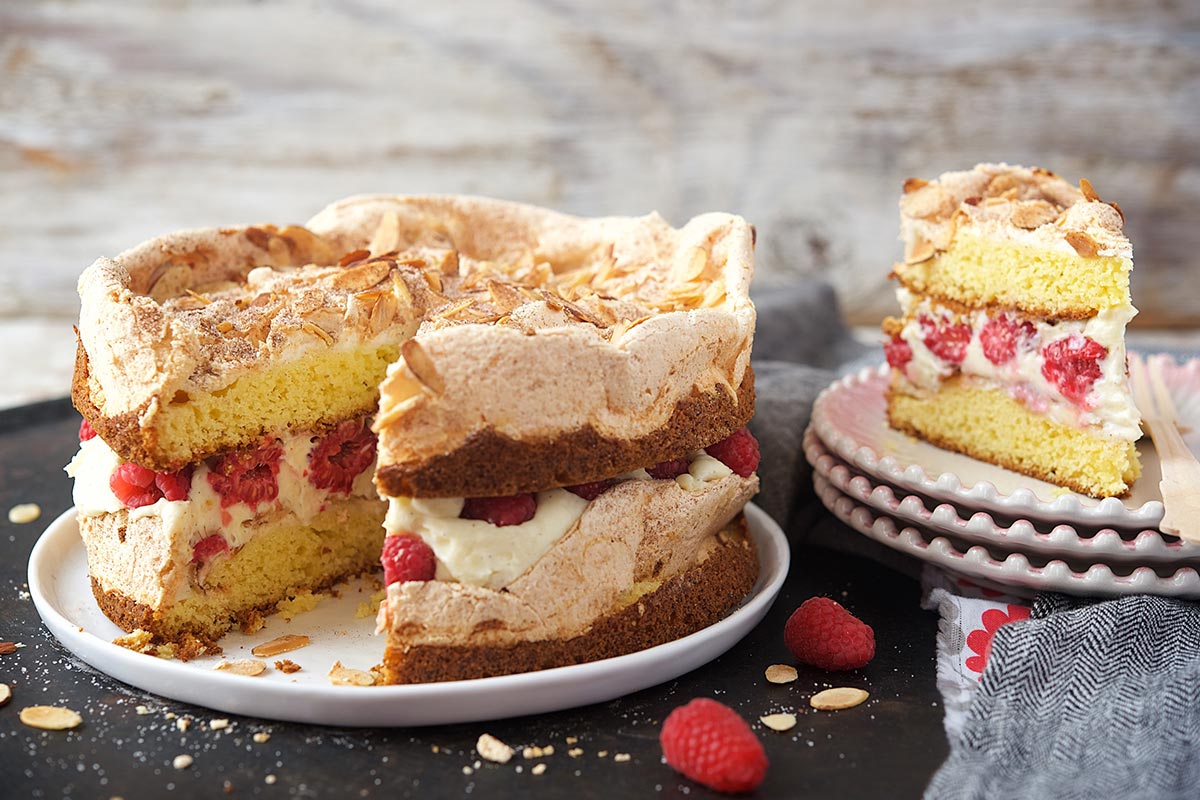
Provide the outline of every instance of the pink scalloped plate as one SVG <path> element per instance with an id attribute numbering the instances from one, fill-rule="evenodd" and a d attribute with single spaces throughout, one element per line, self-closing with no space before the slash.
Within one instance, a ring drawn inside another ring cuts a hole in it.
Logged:
<path id="1" fill-rule="evenodd" d="M 928 444 L 887 426 L 885 391 L 888 384 L 888 368 L 866 369 L 836 382 L 822 392 L 814 404 L 811 427 L 832 454 L 863 474 L 909 493 L 1014 520 L 1023 519 L 1070 525 L 1079 530 L 1115 529 L 1125 531 L 1156 530 L 1163 511 L 1158 486 L 1160 475 L 1157 454 L 1148 438 L 1138 444 L 1144 471 L 1128 497 L 1099 500 Z M 1183 423 L 1185 439 L 1194 452 L 1200 452 L 1200 358 L 1179 366 L 1168 356 L 1153 356 L 1164 362 L 1164 376 Z"/>

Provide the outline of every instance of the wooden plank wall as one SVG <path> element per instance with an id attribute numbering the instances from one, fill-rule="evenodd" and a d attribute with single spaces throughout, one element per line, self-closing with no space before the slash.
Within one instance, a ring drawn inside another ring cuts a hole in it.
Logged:
<path id="1" fill-rule="evenodd" d="M 38 340 L 9 350 L 7 362 L 39 346 L 58 370 L 76 311 L 75 277 L 91 260 L 176 228 L 258 221 L 302 221 L 331 199 L 358 192 L 471 192 L 518 199 L 582 214 L 641 213 L 655 208 L 673 222 L 712 208 L 743 213 L 760 229 L 760 277 L 774 279 L 826 278 L 836 286 L 851 321 L 871 325 L 894 307 L 885 273 L 898 252 L 895 203 L 902 180 L 991 160 L 1043 165 L 1071 178 L 1089 177 L 1103 196 L 1121 203 L 1136 250 L 1135 298 L 1144 326 L 1195 326 L 1200 310 L 1200 4 L 1179 0 L 970 3 L 923 0 L 694 2 L 506 0 L 414 4 L 366 0 L 307 2 L 77 0 L 0 3 L 0 329 Z"/>

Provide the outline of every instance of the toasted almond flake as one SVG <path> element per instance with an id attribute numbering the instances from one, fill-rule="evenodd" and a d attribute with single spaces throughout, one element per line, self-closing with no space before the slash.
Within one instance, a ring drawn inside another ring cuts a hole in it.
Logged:
<path id="1" fill-rule="evenodd" d="M 266 669 L 266 663 L 255 659 L 243 659 L 235 661 L 223 661 L 214 667 L 214 671 L 221 671 L 249 677 L 254 677 L 262 674 Z"/>
<path id="2" fill-rule="evenodd" d="M 484 733 L 477 740 L 475 749 L 483 759 L 497 763 L 508 763 L 515 753 L 514 749 L 490 734 Z"/>
<path id="3" fill-rule="evenodd" d="M 540 763 L 533 766 L 531 770 L 531 775 L 539 776 L 545 773 L 547 768 L 545 763 Z"/>
<path id="4" fill-rule="evenodd" d="M 420 344 L 414 339 L 408 339 L 401 347 L 401 353 L 409 370 L 420 383 L 440 396 L 444 391 L 445 385 L 433 361 Z"/>
<path id="5" fill-rule="evenodd" d="M 255 646 L 251 651 L 253 655 L 261 657 L 270 657 L 302 648 L 310 644 L 310 639 L 307 635 L 287 634 Z"/>
<path id="6" fill-rule="evenodd" d="M 1097 256 L 1099 251 L 1098 245 L 1088 234 L 1078 231 L 1071 231 L 1066 233 L 1065 239 L 1081 257 L 1088 258 L 1093 258 Z"/>
<path id="7" fill-rule="evenodd" d="M 797 724 L 797 719 L 795 715 L 790 713 L 776 713 L 760 717 L 760 721 L 770 729 L 781 732 L 789 730 Z"/>
<path id="8" fill-rule="evenodd" d="M 212 730 L 220 730 L 228 728 L 230 724 L 229 720 L 225 718 L 211 719 L 208 726 Z"/>
<path id="9" fill-rule="evenodd" d="M 905 260 L 906 264 L 911 264 L 920 263 L 933 257 L 935 250 L 934 243 L 918 238 L 909 245 L 906 249 Z"/>
<path id="10" fill-rule="evenodd" d="M 335 340 L 331 334 L 323 328 L 309 321 L 304 321 L 301 325 L 302 330 L 323 340 L 328 346 L 332 346 Z"/>
<path id="11" fill-rule="evenodd" d="M 824 711 L 848 709 L 859 705 L 869 697 L 869 693 L 862 689 L 850 687 L 838 687 L 821 691 L 811 697 L 810 706 L 815 709 Z"/>
<path id="12" fill-rule="evenodd" d="M 270 733 L 266 732 L 257 732 L 252 736 L 254 743 L 265 743 L 269 741 L 271 737 Z"/>
<path id="13" fill-rule="evenodd" d="M 190 755 L 186 754 L 182 754 L 175 757 L 172 762 L 173 767 L 178 770 L 183 770 L 193 765 L 195 759 Z"/>
<path id="14" fill-rule="evenodd" d="M 396 211 L 388 211 L 383 214 L 368 246 L 372 253 L 379 254 L 390 252 L 398 249 L 401 234 L 399 216 Z"/>
<path id="15" fill-rule="evenodd" d="M 186 294 L 204 305 L 208 305 L 212 302 L 211 298 L 205 295 L 188 288 L 189 289 L 185 289 Z"/>
<path id="16" fill-rule="evenodd" d="M 909 178 L 904 181 L 902 192 L 907 194 L 928 185 L 929 181 L 918 178 Z"/>
<path id="17" fill-rule="evenodd" d="M 8 518 L 11 524 L 26 524 L 34 521 L 40 517 L 41 513 L 41 507 L 34 503 L 26 503 L 13 506 L 8 513 Z"/>
<path id="18" fill-rule="evenodd" d="M 0 682 L 0 707 L 6 705 L 11 699 L 12 695 L 10 687 L 6 684 Z"/>
<path id="19" fill-rule="evenodd" d="M 782 664 L 774 664 L 767 667 L 765 671 L 765 676 L 768 682 L 775 684 L 780 684 L 789 683 L 796 680 L 798 676 L 797 670 L 793 666 Z"/>
<path id="20" fill-rule="evenodd" d="M 1043 200 L 1035 200 L 1018 204 L 1010 218 L 1013 225 L 1026 230 L 1032 230 L 1055 220 L 1059 213 L 1058 208 Z"/>
<path id="21" fill-rule="evenodd" d="M 342 686 L 370 686 L 375 684 L 375 677 L 368 672 L 344 667 L 340 661 L 335 661 L 328 674 L 332 684 Z"/>
<path id="22" fill-rule="evenodd" d="M 337 266 L 345 267 L 355 262 L 368 258 L 371 254 L 369 250 L 365 249 L 357 249 L 344 254 L 338 259 Z"/>
<path id="23" fill-rule="evenodd" d="M 28 726 L 45 730 L 63 730 L 72 729 L 79 726 L 83 721 L 82 717 L 75 711 L 65 708 L 49 706 L 31 706 L 23 709 L 19 715 L 20 722 Z"/>
<path id="24" fill-rule="evenodd" d="M 1081 178 L 1079 183 L 1080 189 L 1086 200 L 1094 202 L 1102 202 L 1099 196 L 1088 179 L 1084 178 Z"/>

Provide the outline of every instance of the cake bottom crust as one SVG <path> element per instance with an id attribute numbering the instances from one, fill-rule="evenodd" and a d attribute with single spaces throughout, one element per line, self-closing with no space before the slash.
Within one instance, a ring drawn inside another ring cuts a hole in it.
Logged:
<path id="1" fill-rule="evenodd" d="M 635 652 L 689 635 L 718 621 L 750 593 L 758 576 L 757 554 L 749 537 L 745 517 L 741 513 L 715 537 L 715 544 L 703 560 L 620 608 L 596 620 L 586 632 L 572 638 L 523 642 L 507 646 L 452 645 L 406 645 L 389 641 L 383 664 L 386 683 L 424 683 L 471 679 L 527 672 L 594 661 Z"/>
<path id="2" fill-rule="evenodd" d="M 892 427 L 947 450 L 954 451 L 1097 498 L 1125 496 L 1141 472 L 1136 444 L 1061 425 L 1032 411 L 1000 389 L 969 386 L 956 377 L 945 382 L 937 394 L 919 398 L 890 388 L 887 397 L 888 422 Z"/>

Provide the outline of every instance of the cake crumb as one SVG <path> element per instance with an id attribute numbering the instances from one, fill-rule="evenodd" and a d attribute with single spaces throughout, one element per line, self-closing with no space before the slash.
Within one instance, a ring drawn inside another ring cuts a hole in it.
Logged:
<path id="1" fill-rule="evenodd" d="M 578 737 L 573 736 L 565 737 L 565 743 L 569 745 L 575 745 L 578 741 Z"/>
<path id="2" fill-rule="evenodd" d="M 280 601 L 276 606 L 281 617 L 286 621 L 290 621 L 300 614 L 314 609 L 322 599 L 323 595 L 315 594 L 308 590 L 304 590 L 299 592 L 293 597 Z"/>
<path id="3" fill-rule="evenodd" d="M 356 614 L 356 618 L 362 619 L 377 615 L 379 609 L 386 595 L 386 590 L 381 590 L 373 593 L 368 600 L 358 604 Z"/>
<path id="4" fill-rule="evenodd" d="M 248 635 L 256 633 L 265 626 L 266 621 L 262 614 L 256 611 L 251 611 L 240 622 L 239 627 L 242 633 Z"/>
<path id="5" fill-rule="evenodd" d="M 150 631 L 139 628 L 127 634 L 119 636 L 112 640 L 112 643 L 118 646 L 135 652 L 144 653 L 149 653 L 153 648 L 153 635 Z"/>
<path id="6" fill-rule="evenodd" d="M 269 774 L 264 777 L 264 782 L 269 785 L 272 785 L 276 783 L 277 779 L 276 775 L 273 774 Z"/>
<path id="7" fill-rule="evenodd" d="M 547 767 L 545 763 L 538 763 L 531 768 L 531 774 L 538 776 L 543 775 L 546 771 Z"/>
<path id="8" fill-rule="evenodd" d="M 139 705 L 135 707 L 135 712 L 139 715 L 148 715 L 154 712 L 147 705 Z"/>
<path id="9" fill-rule="evenodd" d="M 181 732 L 187 732 L 191 726 L 191 719 L 186 717 L 181 717 L 176 720 L 176 727 Z"/>
<path id="10" fill-rule="evenodd" d="M 602 750 L 597 752 L 597 756 L 600 758 L 605 758 L 609 755 L 607 750 Z"/>
<path id="11" fill-rule="evenodd" d="M 631 760 L 631 755 L 627 753 L 616 753 L 613 758 L 614 762 L 627 762 Z"/>
<path id="12" fill-rule="evenodd" d="M 536 746 L 528 746 L 522 749 L 522 757 L 527 760 L 553 755 L 554 751 L 553 745 L 548 745 L 544 747 Z"/>
<path id="13" fill-rule="evenodd" d="M 225 718 L 210 719 L 209 726 L 210 730 L 222 730 L 228 728 L 230 724 L 229 720 Z"/>
<path id="14" fill-rule="evenodd" d="M 568 755 L 573 758 L 576 758 L 582 755 L 584 751 L 582 748 L 576 747 L 568 750 Z"/>
<path id="15" fill-rule="evenodd" d="M 26 524 L 37 520 L 41 515 L 41 508 L 35 503 L 26 503 L 13 506 L 8 512 L 8 518 L 10 523 L 17 524 Z"/>
<path id="16" fill-rule="evenodd" d="M 271 737 L 270 733 L 261 731 L 253 734 L 253 741 L 256 743 L 265 743 L 269 741 Z"/>
<path id="17" fill-rule="evenodd" d="M 301 670 L 301 666 L 295 662 L 288 659 L 284 659 L 273 662 L 276 669 L 286 674 L 292 674 Z"/>
<path id="18" fill-rule="evenodd" d="M 371 673 L 345 667 L 339 661 L 335 661 L 328 674 L 333 685 L 348 686 L 370 686 L 375 684 L 376 678 Z"/>
<path id="19" fill-rule="evenodd" d="M 497 763 L 508 763 L 514 755 L 514 749 L 488 733 L 484 733 L 477 739 L 476 750 L 480 756 L 487 760 Z"/>
<path id="20" fill-rule="evenodd" d="M 468 776 L 473 774 L 473 768 L 469 765 L 464 765 L 462 769 L 463 774 Z"/>
<path id="21" fill-rule="evenodd" d="M 190 755 L 186 754 L 182 754 L 175 757 L 172 762 L 173 767 L 177 770 L 181 770 L 186 769 L 194 764 L 194 758 Z"/>

